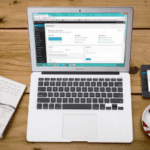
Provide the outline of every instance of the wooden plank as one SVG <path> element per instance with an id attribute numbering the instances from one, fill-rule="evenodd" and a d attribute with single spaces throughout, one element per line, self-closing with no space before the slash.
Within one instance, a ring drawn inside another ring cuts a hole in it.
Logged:
<path id="1" fill-rule="evenodd" d="M 117 150 L 124 149 L 128 150 L 133 149 L 142 149 L 150 146 L 149 138 L 147 136 L 142 128 L 141 121 L 141 117 L 144 110 L 150 103 L 148 100 L 145 100 L 140 97 L 142 96 L 132 96 L 133 119 L 134 138 L 133 143 L 129 144 L 99 144 L 77 143 L 29 143 L 26 141 L 27 121 L 28 109 L 29 95 L 25 94 L 22 99 L 8 127 L 5 134 L 3 139 L 1 140 L 0 145 L 1 149 L 5 150 L 9 149 L 22 150 L 30 149 L 28 150 L 34 149 L 32 150 L 51 149 L 55 149 L 60 150 L 58 149 L 64 150 L 68 150 L 72 149 L 73 150 L 84 149 L 88 150 L 95 149 L 93 150 L 104 149 L 108 149 Z"/>
<path id="2" fill-rule="evenodd" d="M 43 1 L 39 0 L 29 0 L 1 0 L 0 7 L 1 8 L 0 13 L 0 28 L 22 28 L 27 27 L 27 20 L 26 13 L 27 7 L 35 6 L 42 7 L 40 6 L 47 7 L 61 7 L 65 6 L 70 7 L 92 7 L 90 6 L 97 7 L 114 7 L 112 6 L 121 7 L 128 7 L 126 6 L 133 7 L 134 9 L 134 20 L 133 27 L 136 28 L 150 28 L 150 21 L 149 17 L 150 9 L 150 2 L 147 0 L 137 0 L 139 1 L 133 0 L 87 0 L 47 0 Z"/>
<path id="3" fill-rule="evenodd" d="M 31 71 L 30 62 L 29 44 L 28 37 L 28 31 L 26 30 L 0 30 L 0 58 L 1 62 L 0 67 L 0 75 L 11 79 L 25 84 L 28 86 L 26 92 L 29 92 L 30 80 Z M 143 31 L 138 30 L 134 30 L 133 33 L 133 38 L 131 56 L 131 67 L 135 67 L 139 68 L 137 74 L 132 74 L 131 77 L 131 81 L 132 93 L 141 93 L 140 69 L 141 64 L 150 64 L 150 55 L 149 51 L 150 43 L 150 30 L 141 30 Z"/>

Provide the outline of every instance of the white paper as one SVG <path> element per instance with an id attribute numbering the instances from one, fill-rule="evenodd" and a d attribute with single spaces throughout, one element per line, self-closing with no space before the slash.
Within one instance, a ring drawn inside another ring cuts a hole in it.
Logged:
<path id="1" fill-rule="evenodd" d="M 147 76 L 148 88 L 149 93 L 150 91 L 150 70 L 147 70 Z"/>
<path id="2" fill-rule="evenodd" d="M 26 85 L 16 82 L 6 78 L 0 76 L 0 138 L 4 137 L 3 136 L 3 133 L 8 123 L 16 108 L 23 93 L 26 87 Z"/>

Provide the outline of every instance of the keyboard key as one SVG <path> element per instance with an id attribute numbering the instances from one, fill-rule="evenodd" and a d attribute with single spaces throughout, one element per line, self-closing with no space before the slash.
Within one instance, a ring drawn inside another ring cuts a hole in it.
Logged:
<path id="1" fill-rule="evenodd" d="M 80 82 L 80 86 L 84 86 L 84 82 Z"/>
<path id="2" fill-rule="evenodd" d="M 65 97 L 65 93 L 60 93 L 60 97 Z"/>
<path id="3" fill-rule="evenodd" d="M 108 86 L 106 89 L 106 92 L 110 92 L 110 88 Z"/>
<path id="4" fill-rule="evenodd" d="M 63 81 L 68 81 L 68 78 L 63 78 Z"/>
<path id="5" fill-rule="evenodd" d="M 46 91 L 46 87 L 38 87 L 38 91 Z"/>
<path id="6" fill-rule="evenodd" d="M 118 110 L 123 110 L 123 107 L 118 107 Z"/>
<path id="7" fill-rule="evenodd" d="M 52 91 L 52 88 L 51 87 L 47 87 L 47 91 Z"/>
<path id="8" fill-rule="evenodd" d="M 39 103 L 49 103 L 49 98 L 38 98 L 37 101 Z"/>
<path id="9" fill-rule="evenodd" d="M 38 93 L 38 97 L 47 97 L 47 93 Z"/>
<path id="10" fill-rule="evenodd" d="M 49 78 L 45 78 L 45 80 L 49 81 L 51 79 Z"/>
<path id="11" fill-rule="evenodd" d="M 91 103 L 91 98 L 87 98 L 87 103 Z"/>
<path id="12" fill-rule="evenodd" d="M 53 87 L 53 91 L 57 91 L 57 87 Z"/>
<path id="13" fill-rule="evenodd" d="M 75 87 L 71 87 L 71 92 L 74 92 L 75 91 Z"/>
<path id="14" fill-rule="evenodd" d="M 110 78 L 105 78 L 105 81 L 110 81 Z"/>
<path id="15" fill-rule="evenodd" d="M 57 78 L 57 81 L 62 81 L 62 78 Z"/>
<path id="16" fill-rule="evenodd" d="M 87 81 L 92 81 L 92 78 L 87 78 Z"/>
<path id="17" fill-rule="evenodd" d="M 87 92 L 87 87 L 82 87 L 82 91 L 85 92 Z"/>
<path id="18" fill-rule="evenodd" d="M 104 78 L 99 78 L 99 81 L 104 81 Z"/>
<path id="19" fill-rule="evenodd" d="M 55 104 L 55 109 L 61 109 L 61 104 Z"/>
<path id="20" fill-rule="evenodd" d="M 61 103 L 61 98 L 57 98 L 57 103 Z"/>
<path id="21" fill-rule="evenodd" d="M 42 109 L 42 104 L 37 104 L 37 109 Z"/>
<path id="22" fill-rule="evenodd" d="M 88 87 L 88 92 L 93 92 L 93 88 L 92 87 Z"/>
<path id="23" fill-rule="evenodd" d="M 118 99 L 113 98 L 112 100 L 111 98 L 111 103 L 123 103 L 123 99 L 120 99 L 116 98 Z"/>
<path id="24" fill-rule="evenodd" d="M 38 85 L 39 86 L 43 86 L 43 82 L 39 82 Z"/>
<path id="25" fill-rule="evenodd" d="M 90 86 L 90 82 L 85 82 L 85 86 Z"/>
<path id="26" fill-rule="evenodd" d="M 75 98 L 75 103 L 79 103 L 79 98 Z"/>
<path id="27" fill-rule="evenodd" d="M 66 97 L 70 97 L 71 96 L 70 93 L 66 93 Z"/>
<path id="28" fill-rule="evenodd" d="M 85 98 L 81 98 L 81 103 L 85 103 Z"/>
<path id="29" fill-rule="evenodd" d="M 111 110 L 111 107 L 106 107 L 106 110 Z"/>
<path id="30" fill-rule="evenodd" d="M 113 82 L 109 82 L 109 86 L 113 86 Z"/>
<path id="31" fill-rule="evenodd" d="M 75 81 L 80 81 L 80 78 L 75 78 Z"/>
<path id="32" fill-rule="evenodd" d="M 63 87 L 59 87 L 59 92 L 62 92 L 63 91 Z"/>
<path id="33" fill-rule="evenodd" d="M 102 82 L 97 82 L 97 86 L 102 86 Z"/>
<path id="34" fill-rule="evenodd" d="M 56 86 L 60 86 L 60 82 L 56 82 Z"/>
<path id="35" fill-rule="evenodd" d="M 102 93 L 102 97 L 106 97 L 106 93 Z"/>
<path id="36" fill-rule="evenodd" d="M 49 104 L 49 109 L 54 109 L 54 104 Z"/>
<path id="37" fill-rule="evenodd" d="M 78 82 L 74 82 L 74 86 L 78 86 Z"/>
<path id="38" fill-rule="evenodd" d="M 69 98 L 69 103 L 73 103 L 73 98 Z"/>
<path id="39" fill-rule="evenodd" d="M 107 82 L 103 82 L 103 86 L 107 86 Z"/>
<path id="40" fill-rule="evenodd" d="M 62 86 L 66 86 L 66 82 L 62 82 Z"/>
<path id="41" fill-rule="evenodd" d="M 99 90 L 99 88 L 98 87 L 94 87 L 94 92 L 98 92 Z"/>
<path id="42" fill-rule="evenodd" d="M 91 86 L 96 86 L 96 82 L 91 82 Z"/>
<path id="43" fill-rule="evenodd" d="M 72 93 L 72 97 L 76 97 L 76 93 Z"/>
<path id="44" fill-rule="evenodd" d="M 112 88 L 112 92 L 116 92 L 116 88 L 114 88 L 116 87 Z"/>
<path id="45" fill-rule="evenodd" d="M 82 97 L 82 93 L 78 93 L 78 97 Z"/>
<path id="46" fill-rule="evenodd" d="M 69 87 L 65 87 L 65 91 L 68 92 L 69 91 Z"/>
<path id="47" fill-rule="evenodd" d="M 116 81 L 116 78 L 112 78 L 111 81 Z"/>
<path id="48" fill-rule="evenodd" d="M 123 88 L 118 88 L 118 92 L 123 92 Z"/>
<path id="49" fill-rule="evenodd" d="M 63 103 L 67 103 L 67 98 L 63 98 Z"/>
<path id="50" fill-rule="evenodd" d="M 98 78 L 93 78 L 93 81 L 98 81 Z"/>
<path id="51" fill-rule="evenodd" d="M 96 97 L 100 97 L 100 93 L 96 93 Z"/>
<path id="52" fill-rule="evenodd" d="M 103 103 L 103 98 L 99 98 L 99 103 Z"/>
<path id="53" fill-rule="evenodd" d="M 81 78 L 81 81 L 86 81 L 86 78 Z"/>
<path id="54" fill-rule="evenodd" d="M 81 87 L 77 87 L 76 90 L 77 92 L 81 92 Z"/>
<path id="55" fill-rule="evenodd" d="M 117 81 L 122 81 L 122 78 L 118 78 Z"/>
<path id="56" fill-rule="evenodd" d="M 95 110 L 99 110 L 99 104 L 93 104 L 93 109 Z"/>
<path id="57" fill-rule="evenodd" d="M 39 78 L 39 81 L 43 81 L 44 79 L 43 78 Z"/>
<path id="58" fill-rule="evenodd" d="M 48 109 L 48 104 L 43 104 L 43 109 Z"/>
<path id="59" fill-rule="evenodd" d="M 74 78 L 69 78 L 69 81 L 74 81 Z"/>
<path id="60" fill-rule="evenodd" d="M 103 87 L 101 87 L 100 90 L 100 92 L 105 92 L 105 88 Z"/>
<path id="61" fill-rule="evenodd" d="M 94 93 L 90 93 L 90 97 L 94 97 Z"/>
<path id="62" fill-rule="evenodd" d="M 123 93 L 114 93 L 113 96 L 116 97 L 123 97 Z"/>
<path id="63" fill-rule="evenodd" d="M 91 109 L 91 104 L 63 104 L 63 109 Z"/>
<path id="64" fill-rule="evenodd" d="M 112 110 L 117 110 L 117 104 L 113 104 L 112 106 Z"/>
<path id="65" fill-rule="evenodd" d="M 51 103 L 55 103 L 56 99 L 57 98 L 51 98 Z"/>
<path id="66" fill-rule="evenodd" d="M 107 93 L 107 97 L 112 97 L 112 93 Z"/>
<path id="67" fill-rule="evenodd" d="M 51 78 L 51 81 L 55 81 L 57 79 L 55 78 Z"/>
<path id="68" fill-rule="evenodd" d="M 105 103 L 109 103 L 109 99 L 106 98 L 105 101 Z"/>
<path id="69" fill-rule="evenodd" d="M 93 103 L 97 103 L 97 98 L 93 98 Z"/>
<path id="70" fill-rule="evenodd" d="M 59 97 L 59 93 L 54 93 L 54 97 Z"/>
<path id="71" fill-rule="evenodd" d="M 44 82 L 44 86 L 49 86 L 49 82 Z"/>
<path id="72" fill-rule="evenodd" d="M 72 86 L 72 82 L 68 82 L 68 86 Z"/>
<path id="73" fill-rule="evenodd" d="M 50 82 L 50 86 L 55 86 L 55 82 Z"/>
<path id="74" fill-rule="evenodd" d="M 105 104 L 100 104 L 100 110 L 105 110 Z"/>
<path id="75" fill-rule="evenodd" d="M 115 82 L 115 86 L 122 86 L 122 82 Z"/>
<path id="76" fill-rule="evenodd" d="M 88 97 L 88 93 L 84 93 L 84 97 Z"/>

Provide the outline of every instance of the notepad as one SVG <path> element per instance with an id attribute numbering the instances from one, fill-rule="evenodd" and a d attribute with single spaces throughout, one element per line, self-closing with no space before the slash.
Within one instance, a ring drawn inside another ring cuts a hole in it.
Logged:
<path id="1" fill-rule="evenodd" d="M 15 111 L 19 102 L 24 91 L 25 91 L 26 85 L 16 82 L 6 78 L 0 76 L 0 138 L 4 137 L 3 136 L 4 130 L 5 132 L 6 127 Z"/>

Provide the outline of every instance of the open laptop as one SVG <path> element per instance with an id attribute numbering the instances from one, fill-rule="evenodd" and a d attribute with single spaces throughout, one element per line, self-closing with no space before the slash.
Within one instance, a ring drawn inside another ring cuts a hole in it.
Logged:
<path id="1" fill-rule="evenodd" d="M 27 136 L 27 140 L 31 142 L 70 142 L 74 141 L 97 142 L 107 143 L 112 142 L 130 143 L 133 139 L 132 117 L 131 98 L 130 77 L 129 73 L 131 45 L 132 32 L 133 10 L 132 8 L 85 8 L 76 7 L 52 8 L 36 8 L 27 8 L 31 60 L 31 65 L 32 69 L 30 91 L 29 110 L 28 115 Z"/>

